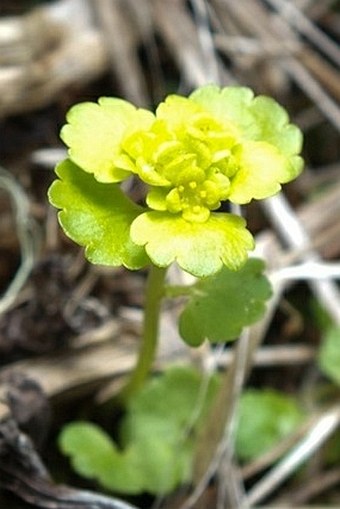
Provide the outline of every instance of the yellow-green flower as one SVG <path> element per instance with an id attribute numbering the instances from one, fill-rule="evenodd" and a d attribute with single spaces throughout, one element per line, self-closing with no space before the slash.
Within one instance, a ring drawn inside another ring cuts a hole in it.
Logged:
<path id="1" fill-rule="evenodd" d="M 61 181 L 53 185 L 50 193 L 52 204 L 63 209 L 60 218 L 70 236 L 89 249 L 89 230 L 85 238 L 81 233 L 80 210 L 76 207 L 77 193 L 84 193 L 84 188 L 77 190 L 75 184 L 82 174 L 80 170 L 93 175 L 87 198 L 88 207 L 97 231 L 103 223 L 100 239 L 105 237 L 109 224 L 130 247 L 125 251 L 121 245 L 119 263 L 135 269 L 146 262 L 145 253 L 157 266 L 167 266 L 175 261 L 185 270 L 197 276 L 211 276 L 224 265 L 233 269 L 239 269 L 247 258 L 247 252 L 253 248 L 253 239 L 242 218 L 226 213 L 216 212 L 225 200 L 240 205 L 278 193 L 282 184 L 295 178 L 302 170 L 302 160 L 299 156 L 303 139 L 298 128 L 290 123 L 285 110 L 271 98 L 260 96 L 255 98 L 250 89 L 241 87 L 220 88 L 212 85 L 200 88 L 187 98 L 173 95 L 160 104 L 154 114 L 120 99 L 103 98 L 97 103 L 83 103 L 72 108 L 67 117 L 68 123 L 62 130 L 61 136 L 69 148 L 70 163 L 62 163 L 58 171 Z M 103 185 L 112 187 L 112 200 L 117 199 L 117 184 L 134 174 L 146 184 L 145 207 L 137 207 L 125 197 L 124 204 L 132 210 L 124 223 L 124 236 L 113 202 L 112 215 L 103 222 L 98 221 L 101 206 L 109 213 L 110 205 L 91 201 L 91 189 Z M 117 246 L 114 240 L 109 248 L 101 249 L 99 238 L 96 234 L 91 242 L 92 262 L 117 264 Z M 78 177 L 72 181 L 74 191 L 73 202 L 66 204 L 60 194 L 70 186 L 71 163 Z"/>

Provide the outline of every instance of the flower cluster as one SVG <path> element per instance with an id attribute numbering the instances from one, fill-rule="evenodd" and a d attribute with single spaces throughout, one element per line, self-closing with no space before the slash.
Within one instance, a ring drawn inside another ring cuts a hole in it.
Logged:
<path id="1" fill-rule="evenodd" d="M 57 171 L 62 180 L 53 184 L 50 194 L 52 203 L 63 210 L 60 216 L 61 222 L 69 236 L 92 251 L 92 262 L 117 264 L 113 251 L 120 253 L 119 262 L 134 269 L 150 260 L 158 266 L 167 266 L 176 261 L 185 270 L 197 276 L 213 275 L 224 265 L 237 270 L 246 260 L 248 251 L 253 248 L 253 239 L 242 218 L 228 213 L 215 212 L 226 199 L 235 204 L 244 204 L 254 199 L 263 199 L 278 192 L 282 184 L 295 178 L 302 170 L 302 160 L 299 156 L 302 140 L 300 130 L 289 122 L 286 111 L 272 99 L 264 96 L 255 97 L 250 89 L 241 87 L 220 88 L 212 85 L 199 88 L 187 98 L 175 95 L 170 96 L 158 106 L 155 114 L 117 98 L 102 98 L 96 103 L 85 103 L 74 106 L 67 116 L 68 123 L 62 128 L 61 137 L 69 148 L 69 159 L 62 163 Z M 134 174 L 147 185 L 145 207 L 139 207 L 116 193 L 123 193 L 117 185 Z M 85 213 L 87 228 L 93 227 L 93 239 L 85 238 L 73 230 L 83 226 Z M 108 235 L 112 241 L 112 228 L 126 246 L 117 246 L 117 241 L 103 247 L 103 238 Z M 95 187 L 106 195 L 104 202 L 100 203 L 90 198 Z M 65 203 L 64 193 L 69 193 L 72 181 L 73 203 Z M 106 216 L 110 209 L 106 194 L 110 188 L 112 198 L 111 217 Z M 79 181 L 91 177 L 83 173 L 92 175 L 92 183 L 89 189 Z M 116 204 L 123 200 L 125 205 L 119 214 Z M 74 203 L 81 194 L 83 199 L 81 208 Z"/>

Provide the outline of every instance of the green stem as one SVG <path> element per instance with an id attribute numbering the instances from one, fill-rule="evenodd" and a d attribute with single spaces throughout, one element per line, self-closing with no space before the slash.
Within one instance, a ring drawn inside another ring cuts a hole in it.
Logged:
<path id="1" fill-rule="evenodd" d="M 155 357 L 157 346 L 161 302 L 164 295 L 164 284 L 166 272 L 166 268 L 161 268 L 151 265 L 149 271 L 146 288 L 143 331 L 141 341 L 141 345 L 137 362 L 129 380 L 123 389 L 120 398 L 125 402 L 142 387 L 151 369 Z"/>

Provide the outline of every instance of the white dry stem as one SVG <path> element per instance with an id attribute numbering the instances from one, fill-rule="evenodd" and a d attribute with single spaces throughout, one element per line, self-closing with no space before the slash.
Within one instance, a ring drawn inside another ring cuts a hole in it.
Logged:
<path id="1" fill-rule="evenodd" d="M 314 348 L 303 344 L 290 344 L 280 346 L 276 345 L 272 346 L 263 346 L 254 353 L 253 366 L 257 367 L 290 366 L 298 366 L 310 363 L 315 359 L 316 351 Z M 219 368 L 227 369 L 233 363 L 233 353 L 232 349 L 226 349 L 217 358 L 216 355 L 215 350 L 212 351 L 209 358 L 216 362 Z"/>
<path id="2" fill-rule="evenodd" d="M 235 349 L 234 366 L 234 374 L 231 386 L 230 404 L 223 442 L 224 448 L 219 472 L 220 478 L 224 477 L 224 482 L 220 484 L 220 490 L 219 505 L 221 508 L 225 507 L 225 502 L 227 499 L 232 507 L 239 507 L 242 499 L 245 499 L 245 490 L 237 471 L 233 463 L 236 428 L 238 407 L 246 377 L 248 368 L 248 356 L 250 348 L 250 337 L 249 328 L 245 328 L 241 334 Z M 227 471 L 229 475 L 225 475 Z"/>
<path id="3" fill-rule="evenodd" d="M 257 483 L 251 489 L 248 493 L 246 498 L 240 506 L 240 509 L 247 509 L 262 500 L 290 476 L 300 466 L 318 450 L 322 445 L 335 431 L 338 427 L 340 422 L 340 407 L 337 406 L 319 417 L 306 435 L 289 454 L 288 454 Z"/>
<path id="4" fill-rule="evenodd" d="M 153 12 L 156 29 L 161 32 L 165 42 L 170 48 L 174 58 L 180 70 L 181 76 L 189 87 L 196 87 L 206 84 L 208 80 L 205 66 L 202 60 L 201 53 L 198 43 L 196 26 L 186 12 L 184 4 L 177 2 L 167 2 L 167 6 L 164 10 L 164 0 L 153 0 Z"/>
<path id="5" fill-rule="evenodd" d="M 24 191 L 11 174 L 0 166 L 0 187 L 8 193 L 12 202 L 14 211 L 16 227 L 16 231 L 20 245 L 21 255 L 21 263 L 14 277 L 0 300 L 0 314 L 8 310 L 15 301 L 21 289 L 27 280 L 34 265 L 37 246 L 37 236 L 33 234 L 32 223 L 29 212 L 29 201 Z"/>
<path id="6" fill-rule="evenodd" d="M 210 480 L 222 463 L 223 465 L 221 472 L 222 476 L 225 470 L 232 462 L 234 451 L 235 417 L 247 370 L 249 343 L 249 329 L 245 329 L 242 334 L 233 352 L 234 356 L 233 363 L 233 374 L 232 381 L 230 385 L 230 393 L 228 398 L 229 402 L 227 419 L 225 423 L 224 433 L 224 437 L 217 445 L 216 450 L 206 470 L 190 495 L 183 504 L 180 509 L 191 509 L 204 492 Z M 223 498 L 229 498 L 232 503 L 232 507 L 238 507 L 241 500 L 244 499 L 244 490 L 239 478 L 237 478 L 235 468 L 228 469 L 228 484 L 223 491 Z"/>
<path id="7" fill-rule="evenodd" d="M 66 149 L 62 148 L 41 148 L 43 149 L 38 149 L 33 152 L 31 156 L 31 160 L 33 164 L 36 164 L 43 167 L 47 169 L 52 169 L 61 161 L 67 157 L 67 153 Z"/>
<path id="8" fill-rule="evenodd" d="M 281 193 L 262 202 L 262 206 L 276 229 L 290 248 L 295 249 L 307 249 L 312 245 L 308 234 L 292 209 L 284 195 Z M 328 312 L 337 325 L 340 325 L 340 295 L 339 290 L 335 283 L 329 278 L 323 279 L 310 279 L 308 282 L 313 292 Z M 301 257 L 305 262 L 312 263 L 320 263 L 322 260 L 319 254 L 311 248 Z"/>
<path id="9" fill-rule="evenodd" d="M 340 279 L 340 263 L 332 263 L 320 261 L 321 262 L 307 262 L 297 265 L 290 266 L 282 268 L 274 272 L 271 276 L 272 279 L 285 280 L 309 280 L 336 279 Z"/>
<path id="10" fill-rule="evenodd" d="M 210 28 L 208 10 L 207 4 L 206 0 L 192 0 L 192 5 L 195 18 L 202 57 L 205 65 L 207 81 L 213 83 L 219 83 L 219 72 L 215 46 L 212 33 Z"/>

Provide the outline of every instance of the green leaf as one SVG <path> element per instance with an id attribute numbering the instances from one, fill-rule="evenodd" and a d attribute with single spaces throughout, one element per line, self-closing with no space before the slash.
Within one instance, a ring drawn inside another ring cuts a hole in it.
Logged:
<path id="1" fill-rule="evenodd" d="M 338 467 L 340 462 L 340 430 L 338 429 L 327 441 L 324 446 L 323 457 L 323 462 L 328 466 Z"/>
<path id="2" fill-rule="evenodd" d="M 117 185 L 98 183 L 93 176 L 86 173 L 70 161 L 65 159 L 58 167 L 56 171 L 60 180 L 56 180 L 49 189 L 49 201 L 56 207 L 62 209 L 59 213 L 59 221 L 67 236 L 85 248 L 85 254 L 89 261 L 95 264 L 118 266 L 123 265 L 132 269 L 136 269 L 145 266 L 148 260 L 144 250 L 132 242 L 129 231 L 132 221 L 144 210 L 132 202 L 125 196 Z"/>
<path id="3" fill-rule="evenodd" d="M 263 454 L 268 451 L 277 444 L 285 437 L 294 431 L 303 420 L 304 413 L 295 399 L 277 391 L 271 390 L 261 390 L 249 389 L 241 396 L 238 414 L 239 419 L 237 428 L 236 439 L 236 452 L 239 458 L 243 460 L 251 460 Z"/>
<path id="4" fill-rule="evenodd" d="M 221 122 L 234 123 L 243 133 L 247 132 L 250 138 L 255 135 L 256 131 L 253 115 L 250 110 L 250 106 L 254 97 L 254 94 L 251 89 L 244 87 L 229 87 L 221 88 L 215 85 L 208 85 L 199 88 L 190 95 L 190 99 L 204 107 L 207 111 L 211 113 Z"/>
<path id="5" fill-rule="evenodd" d="M 148 492 L 157 495 L 165 495 L 173 491 L 176 487 L 189 481 L 191 477 L 192 445 L 189 441 L 180 444 L 178 440 L 172 440 L 164 434 L 160 435 L 154 434 L 154 427 L 151 425 L 148 432 L 131 446 L 131 452 L 136 470 L 142 471 L 143 482 L 141 491 Z M 130 462 L 133 460 L 131 456 Z"/>
<path id="6" fill-rule="evenodd" d="M 69 156 L 72 161 L 81 167 L 87 172 L 93 173 L 98 181 L 105 182 L 119 182 L 127 178 L 135 166 L 126 158 L 122 157 L 121 146 L 124 136 L 138 130 L 148 129 L 154 121 L 154 115 L 147 110 L 137 109 L 130 103 L 119 98 L 99 98 L 98 104 L 89 102 L 78 104 L 71 108 L 67 115 L 67 124 L 61 129 L 61 137 L 69 148 Z"/>
<path id="7" fill-rule="evenodd" d="M 125 422 L 125 430 L 129 428 L 129 436 L 137 432 L 140 428 L 135 419 L 147 417 L 147 419 L 155 417 L 164 426 L 169 427 L 174 423 L 183 430 L 183 426 L 188 423 L 192 415 L 193 409 L 193 404 L 198 396 L 202 379 L 202 374 L 195 368 L 188 366 L 172 366 L 159 376 L 151 379 L 142 390 L 137 393 L 132 399 L 128 406 L 130 418 L 128 427 Z M 217 379 L 212 376 L 207 389 L 207 400 L 209 401 L 217 386 Z M 204 406 L 200 412 L 204 414 L 207 409 L 208 402 L 205 400 Z"/>
<path id="8" fill-rule="evenodd" d="M 182 269 L 198 277 L 210 276 L 218 272 L 224 264 L 232 270 L 237 270 L 245 263 L 249 250 L 253 249 L 254 245 L 253 237 L 245 227 L 245 221 L 241 217 L 230 214 L 211 214 L 208 220 L 204 223 L 188 222 L 180 216 L 162 212 L 148 212 L 141 215 L 131 224 L 131 237 L 136 244 L 144 246 L 148 255 L 155 265 L 165 268 L 175 261 Z"/>
<path id="9" fill-rule="evenodd" d="M 63 453 L 71 458 L 71 463 L 75 471 L 80 475 L 86 478 L 97 480 L 104 488 L 120 492 L 133 494 L 138 493 L 142 490 L 142 480 L 136 468 L 132 468 L 127 465 L 124 455 L 119 451 L 109 435 L 102 430 L 99 426 L 86 422 L 78 421 L 67 425 L 63 429 L 59 437 L 59 446 Z"/>
<path id="10" fill-rule="evenodd" d="M 213 342 L 223 342 L 236 339 L 244 327 L 256 322 L 265 312 L 265 302 L 271 295 L 271 288 L 267 278 L 263 275 L 264 265 L 260 259 L 249 259 L 242 269 L 236 272 L 224 268 L 214 276 L 206 280 L 198 281 L 193 287 L 191 296 L 180 317 L 179 324 L 180 334 L 187 343 L 192 346 L 198 346 L 206 339 Z"/>
<path id="11" fill-rule="evenodd" d="M 331 327 L 326 333 L 322 341 L 319 352 L 318 361 L 319 366 L 322 372 L 334 382 L 338 385 L 340 385 L 340 327 Z"/>
<path id="12" fill-rule="evenodd" d="M 281 184 L 290 180 L 296 176 L 293 167 L 284 155 L 282 155 L 276 147 L 265 142 L 258 142 L 250 141 L 237 146 L 234 152 L 234 156 L 239 168 L 231 183 L 229 198 L 233 203 L 244 204 L 248 203 L 253 199 L 262 199 L 280 192 Z"/>
<path id="13" fill-rule="evenodd" d="M 184 130 L 184 127 L 192 116 L 203 111 L 204 111 L 197 103 L 190 101 L 185 97 L 174 94 L 167 97 L 164 102 L 160 103 L 156 111 L 156 118 L 164 122 L 164 126 L 173 130 L 180 128 Z"/>
<path id="14" fill-rule="evenodd" d="M 122 450 L 118 448 L 109 436 L 97 426 L 91 423 L 77 422 L 67 425 L 60 435 L 59 442 L 61 450 L 70 457 L 73 466 L 77 473 L 87 478 L 97 480 L 105 489 L 128 494 L 138 494 L 146 491 L 154 494 L 163 495 L 171 492 L 179 485 L 190 481 L 194 448 L 195 435 L 208 410 L 213 396 L 217 390 L 219 382 L 216 376 L 210 378 L 207 384 L 202 380 L 202 375 L 193 367 L 171 367 L 162 375 L 149 381 L 131 400 L 122 424 Z"/>
<path id="15" fill-rule="evenodd" d="M 331 317 L 326 308 L 321 305 L 319 300 L 317 297 L 311 296 L 310 301 L 309 299 L 308 305 L 307 312 L 311 314 L 313 321 L 315 325 L 321 332 L 326 333 L 329 329 L 333 327 L 334 323 Z"/>
<path id="16" fill-rule="evenodd" d="M 287 156 L 293 156 L 297 154 L 301 151 L 302 143 L 302 133 L 298 127 L 289 123 L 289 118 L 285 109 L 281 106 L 272 98 L 264 96 L 259 96 L 255 97 L 251 89 L 244 87 L 226 87 L 222 89 L 215 85 L 209 85 L 199 88 L 190 95 L 190 99 L 204 107 L 217 118 L 221 121 L 234 122 L 245 140 L 264 141 L 274 145 L 278 149 Z"/>
<path id="17" fill-rule="evenodd" d="M 285 109 L 276 102 L 273 98 L 264 96 L 259 96 L 254 99 L 250 105 L 250 110 L 257 125 L 258 131 L 254 139 L 266 141 L 274 145 L 283 153 L 290 156 L 300 153 L 302 146 L 302 134 L 299 128 L 295 125 L 289 123 L 289 118 Z"/>
<path id="18" fill-rule="evenodd" d="M 127 416 L 122 424 L 122 431 L 123 443 L 130 444 L 139 451 L 139 455 L 141 459 L 140 468 L 148 474 L 145 481 L 145 489 L 152 493 L 164 494 L 170 492 L 178 485 L 191 479 L 191 468 L 194 450 L 194 437 L 208 410 L 213 396 L 217 390 L 220 381 L 214 376 L 209 381 L 202 399 L 202 376 L 196 369 L 186 366 L 176 366 L 170 368 L 160 376 L 152 379 L 136 394 L 129 404 Z"/>
<path id="19" fill-rule="evenodd" d="M 232 122 L 238 128 L 241 148 L 250 141 L 265 143 L 272 145 L 272 157 L 267 160 L 262 156 L 263 167 L 260 176 L 267 172 L 266 180 L 267 194 L 264 189 L 259 193 L 261 185 L 257 185 L 258 195 L 251 196 L 259 200 L 278 191 L 279 187 L 275 190 L 275 184 L 289 182 L 298 176 L 303 168 L 303 159 L 298 155 L 301 151 L 303 138 L 300 130 L 295 124 L 290 124 L 287 112 L 272 98 L 264 96 L 254 97 L 253 93 L 249 88 L 241 87 L 227 87 L 221 89 L 213 84 L 199 88 L 189 97 L 195 102 L 203 106 L 218 119 L 222 122 L 228 123 Z M 255 170 L 261 170 L 261 166 L 257 165 L 258 153 L 254 153 L 254 164 L 249 151 L 242 167 L 248 174 L 251 167 Z M 237 193 L 242 193 L 244 178 L 237 181 Z M 242 199 L 238 202 L 234 196 L 229 198 L 236 203 L 245 203 L 250 200 Z M 273 181 L 273 190 L 268 185 L 271 177 Z M 285 160 L 285 164 L 278 159 L 278 155 Z M 274 147 L 278 154 L 274 157 Z M 236 192 L 236 183 L 233 188 Z M 249 162 L 250 168 L 246 169 Z M 283 167 L 285 170 L 282 175 Z"/>
<path id="20" fill-rule="evenodd" d="M 91 478 L 100 476 L 112 470 L 119 455 L 116 448 L 107 434 L 97 426 L 86 422 L 74 422 L 64 427 L 62 432 L 59 437 L 59 445 L 63 453 L 73 457 L 72 462 L 73 466 L 78 473 L 86 477 Z"/>

